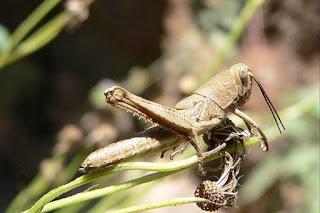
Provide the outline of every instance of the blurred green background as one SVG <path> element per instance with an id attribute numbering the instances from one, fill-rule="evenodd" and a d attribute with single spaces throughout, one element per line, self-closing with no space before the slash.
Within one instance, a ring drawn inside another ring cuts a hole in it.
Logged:
<path id="1" fill-rule="evenodd" d="M 218 71 L 225 69 L 236 63 L 243 62 L 251 67 L 255 75 L 261 82 L 280 114 L 287 130 L 279 135 L 259 89 L 254 85 L 251 99 L 242 109 L 255 119 L 266 133 L 270 141 L 270 151 L 264 154 L 259 147 L 251 147 L 242 165 L 239 192 L 238 207 L 220 211 L 237 212 L 319 212 L 319 1 L 313 0 L 260 1 L 204 0 L 149 1 L 145 0 L 127 1 L 112 0 L 108 1 L 57 0 L 37 1 L 5 1 L 0 2 L 0 182 L 0 211 L 14 212 L 27 209 L 46 192 L 71 180 L 80 175 L 77 171 L 82 161 L 88 153 L 111 142 L 128 138 L 146 127 L 129 115 L 108 106 L 104 101 L 103 91 L 113 85 L 121 85 L 134 93 L 171 107 Z M 137 191 L 129 190 L 122 194 L 85 202 L 59 210 L 63 212 L 103 212 L 113 206 L 117 207 L 180 196 L 192 196 L 196 187 L 202 180 L 191 170 L 156 182 Z M 158 209 L 150 212 L 201 212 L 194 203 L 180 206 Z M 115 182 L 115 180 L 106 179 L 98 182 L 101 186 Z M 152 161 L 162 161 L 157 154 Z"/>

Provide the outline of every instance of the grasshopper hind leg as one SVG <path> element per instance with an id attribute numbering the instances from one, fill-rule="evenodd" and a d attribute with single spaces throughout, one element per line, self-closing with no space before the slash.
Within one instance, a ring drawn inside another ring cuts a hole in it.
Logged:
<path id="1" fill-rule="evenodd" d="M 193 135 L 193 136 L 194 137 L 190 138 L 190 142 L 195 149 L 197 153 L 198 159 L 198 174 L 201 176 L 205 176 L 206 172 L 204 171 L 203 160 L 202 151 L 200 145 L 200 143 L 198 139 L 198 135 L 197 131 L 193 129 L 192 131 Z"/>

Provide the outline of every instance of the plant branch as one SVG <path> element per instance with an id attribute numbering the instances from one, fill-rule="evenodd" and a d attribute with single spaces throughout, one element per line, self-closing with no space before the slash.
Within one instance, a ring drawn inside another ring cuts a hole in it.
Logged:
<path id="1" fill-rule="evenodd" d="M 111 166 L 96 172 L 84 175 L 69 183 L 52 190 L 46 194 L 33 205 L 28 212 L 33 213 L 31 212 L 49 211 L 79 202 L 104 196 L 111 193 L 116 192 L 150 181 L 158 179 L 190 167 L 196 165 L 198 162 L 198 156 L 193 156 L 180 161 L 165 163 L 136 162 L 130 162 Z M 49 202 L 70 190 L 98 179 L 99 178 L 109 174 L 128 170 L 136 170 L 157 171 L 157 173 L 150 174 L 137 179 L 126 182 L 121 184 L 98 189 L 88 192 L 81 193 L 49 203 Z M 244 144 L 245 147 L 251 146 L 260 143 L 258 136 L 248 139 Z M 204 163 L 221 157 L 221 155 L 217 154 L 209 158 L 205 158 Z M 234 151 L 234 146 L 224 149 L 224 151 L 230 152 Z M 241 146 L 239 143 L 237 149 L 241 150 Z"/>
<path id="2" fill-rule="evenodd" d="M 233 25 L 233 27 L 227 37 L 224 45 L 218 50 L 214 59 L 209 69 L 205 72 L 201 78 L 198 83 L 198 85 L 201 85 L 213 76 L 221 66 L 224 61 L 234 47 L 236 43 L 245 29 L 252 17 L 258 9 L 262 6 L 265 1 L 266 0 L 249 0 L 247 2 L 242 10 L 237 22 Z"/>
<path id="3" fill-rule="evenodd" d="M 20 24 L 10 37 L 8 43 L 0 56 L 0 70 L 6 63 L 6 62 L 14 48 L 18 45 L 35 26 L 62 0 L 45 0 Z"/>
<path id="4" fill-rule="evenodd" d="M 180 198 L 173 198 L 165 200 L 158 201 L 144 204 L 141 204 L 124 208 L 122 209 L 107 211 L 106 213 L 131 213 L 144 211 L 153 209 L 171 206 L 173 206 L 192 203 L 207 201 L 207 200 L 203 198 L 191 197 L 184 197 Z"/>

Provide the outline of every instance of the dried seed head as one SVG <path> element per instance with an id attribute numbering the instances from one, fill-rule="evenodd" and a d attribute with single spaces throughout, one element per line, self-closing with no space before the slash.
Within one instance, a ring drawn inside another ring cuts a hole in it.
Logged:
<path id="1" fill-rule="evenodd" d="M 215 184 L 217 183 L 209 180 L 203 181 L 205 182 L 200 183 L 195 192 L 195 196 L 197 197 L 204 198 L 212 202 L 198 202 L 197 204 L 202 210 L 207 211 L 215 211 L 224 206 L 227 204 L 227 200 L 226 200 L 222 190 Z"/>
<path id="2" fill-rule="evenodd" d="M 237 193 L 235 189 L 238 183 L 238 181 L 236 177 L 239 173 L 240 166 L 239 164 L 241 160 L 237 159 L 235 163 L 234 160 L 230 154 L 226 152 L 222 153 L 225 157 L 225 165 L 223 170 L 218 181 L 213 181 L 207 180 L 200 183 L 195 192 L 195 196 L 209 200 L 206 202 L 198 202 L 197 204 L 202 210 L 207 211 L 211 211 L 209 212 L 215 211 L 222 207 L 233 207 L 236 203 Z"/>

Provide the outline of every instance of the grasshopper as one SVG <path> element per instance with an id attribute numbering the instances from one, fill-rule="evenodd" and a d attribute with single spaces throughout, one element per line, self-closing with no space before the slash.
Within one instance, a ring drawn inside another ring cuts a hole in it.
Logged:
<path id="1" fill-rule="evenodd" d="M 200 175 L 204 175 L 203 166 L 203 157 L 198 138 L 201 134 L 210 134 L 210 130 L 216 128 L 225 120 L 228 113 L 231 112 L 243 119 L 251 134 L 253 128 L 257 129 L 262 138 L 261 146 L 263 147 L 263 151 L 268 151 L 269 148 L 266 136 L 256 122 L 237 108 L 242 106 L 249 100 L 252 89 L 252 79 L 257 83 L 270 110 L 280 132 L 281 133 L 277 118 L 285 130 L 285 128 L 278 114 L 259 81 L 255 78 L 250 69 L 247 65 L 240 63 L 232 66 L 230 69 L 220 72 L 199 88 L 191 95 L 185 98 L 176 104 L 175 108 L 170 108 L 135 95 L 121 87 L 115 86 L 105 90 L 106 102 L 116 107 L 124 110 L 147 121 L 149 121 L 163 128 L 171 131 L 185 138 L 186 138 L 184 147 L 191 143 L 196 150 L 199 160 L 198 170 Z M 90 162 L 82 165 L 84 171 L 86 167 L 91 168 L 96 167 Z"/>

